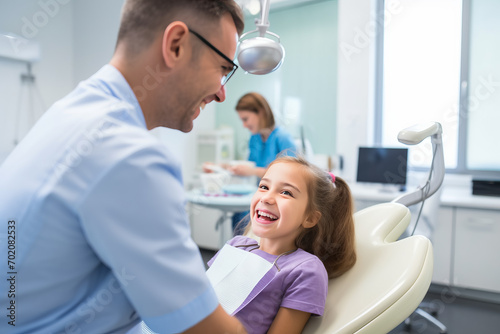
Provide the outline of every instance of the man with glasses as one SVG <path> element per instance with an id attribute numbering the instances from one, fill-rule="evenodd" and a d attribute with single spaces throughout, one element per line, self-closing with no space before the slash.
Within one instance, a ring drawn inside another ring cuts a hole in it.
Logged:
<path id="1" fill-rule="evenodd" d="M 160 333 L 245 333 L 241 324 L 222 309 L 205 275 L 205 269 L 197 247 L 191 238 L 187 216 L 184 208 L 185 198 L 179 161 L 147 131 L 161 126 L 188 132 L 192 129 L 194 120 L 207 103 L 225 101 L 225 85 L 238 66 L 232 61 L 243 26 L 242 12 L 233 0 L 125 0 L 116 49 L 111 61 L 67 96 L 52 106 L 0 167 L 0 218 L 5 225 L 0 235 L 2 242 L 15 235 L 16 258 L 10 271 L 12 279 L 1 282 L 0 306 L 7 307 L 13 304 L 15 327 L 4 319 L 0 324 L 1 333 L 125 333 L 143 320 L 151 330 Z M 16 296 L 11 298 L 7 293 L 14 285 Z"/>

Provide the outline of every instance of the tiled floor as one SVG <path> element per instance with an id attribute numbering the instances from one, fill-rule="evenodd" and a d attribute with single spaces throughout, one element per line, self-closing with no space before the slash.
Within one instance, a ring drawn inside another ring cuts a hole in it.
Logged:
<path id="1" fill-rule="evenodd" d="M 500 333 L 500 304 L 484 302 L 463 298 L 448 294 L 440 293 L 439 289 L 431 289 L 434 291 L 428 293 L 424 301 L 431 304 L 438 312 L 437 318 L 447 327 L 449 334 L 496 334 Z M 403 323 L 388 334 L 435 334 L 440 333 L 439 329 L 414 313 L 411 317 L 411 328 L 409 328 Z M 216 253 L 213 251 L 205 250 L 200 250 L 205 263 Z"/>

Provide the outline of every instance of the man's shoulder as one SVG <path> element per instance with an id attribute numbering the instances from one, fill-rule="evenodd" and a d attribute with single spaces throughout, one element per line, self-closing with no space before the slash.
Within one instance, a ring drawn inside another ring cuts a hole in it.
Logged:
<path id="1" fill-rule="evenodd" d="M 113 119 L 125 124 L 134 125 L 146 129 L 144 117 L 141 108 L 133 91 L 119 71 L 110 65 L 106 65 L 91 77 L 79 83 L 77 87 L 66 96 L 54 104 L 48 112 L 57 113 L 61 116 L 67 116 L 72 119 L 84 123 L 91 123 L 95 121 L 100 121 L 101 118 Z"/>

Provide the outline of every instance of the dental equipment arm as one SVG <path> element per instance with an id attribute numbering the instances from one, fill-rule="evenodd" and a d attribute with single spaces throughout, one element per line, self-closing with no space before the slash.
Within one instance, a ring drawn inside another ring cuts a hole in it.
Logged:
<path id="1" fill-rule="evenodd" d="M 419 186 L 415 191 L 400 196 L 392 201 L 394 203 L 399 203 L 404 205 L 407 207 L 423 201 L 433 195 L 440 187 L 443 181 L 445 172 L 443 148 L 442 143 L 442 128 L 440 123 L 436 122 L 431 122 L 429 123 L 421 124 L 412 126 L 401 131 L 398 135 L 398 140 L 402 143 L 409 145 L 416 145 L 426 138 L 430 136 L 433 150 L 433 157 L 427 182 L 423 186 Z"/>
<path id="2" fill-rule="evenodd" d="M 264 37 L 270 25 L 268 20 L 270 7 L 270 0 L 264 0 L 263 6 L 262 8 L 261 17 L 260 21 L 256 22 L 257 29 L 259 32 L 260 37 Z"/>

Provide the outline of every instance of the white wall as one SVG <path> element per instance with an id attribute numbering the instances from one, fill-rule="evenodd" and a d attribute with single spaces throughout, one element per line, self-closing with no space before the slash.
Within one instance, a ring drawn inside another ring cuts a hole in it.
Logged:
<path id="1" fill-rule="evenodd" d="M 121 10 L 124 0 L 73 0 L 74 20 L 72 26 L 74 42 L 74 72 L 75 84 L 82 80 L 84 80 L 93 74 L 109 61 L 112 57 L 119 28 Z"/>
<path id="2" fill-rule="evenodd" d="M 373 14 L 375 6 L 375 0 L 339 0 L 339 23 L 338 86 L 337 123 L 337 153 L 344 157 L 344 169 L 342 175 L 349 181 L 355 181 L 357 165 L 357 154 L 359 146 L 372 144 L 373 114 L 374 103 L 373 99 L 374 79 L 374 70 L 373 55 L 375 46 L 374 35 L 369 30 L 375 20 Z"/>
<path id="3" fill-rule="evenodd" d="M 37 119 L 46 108 L 73 89 L 73 39 L 71 26 L 73 21 L 72 3 L 67 0 L 50 0 L 44 1 L 30 0 L 18 1 L 0 0 L 0 32 L 11 32 L 32 41 L 38 41 L 41 49 L 41 60 L 33 65 L 33 71 L 43 102 L 43 106 L 37 103 L 34 107 Z M 20 74 L 26 72 L 26 64 L 0 58 L 0 161 L 13 148 L 14 128 L 17 110 L 20 104 L 21 83 Z M 22 124 L 22 128 L 26 128 L 28 124 Z"/>

